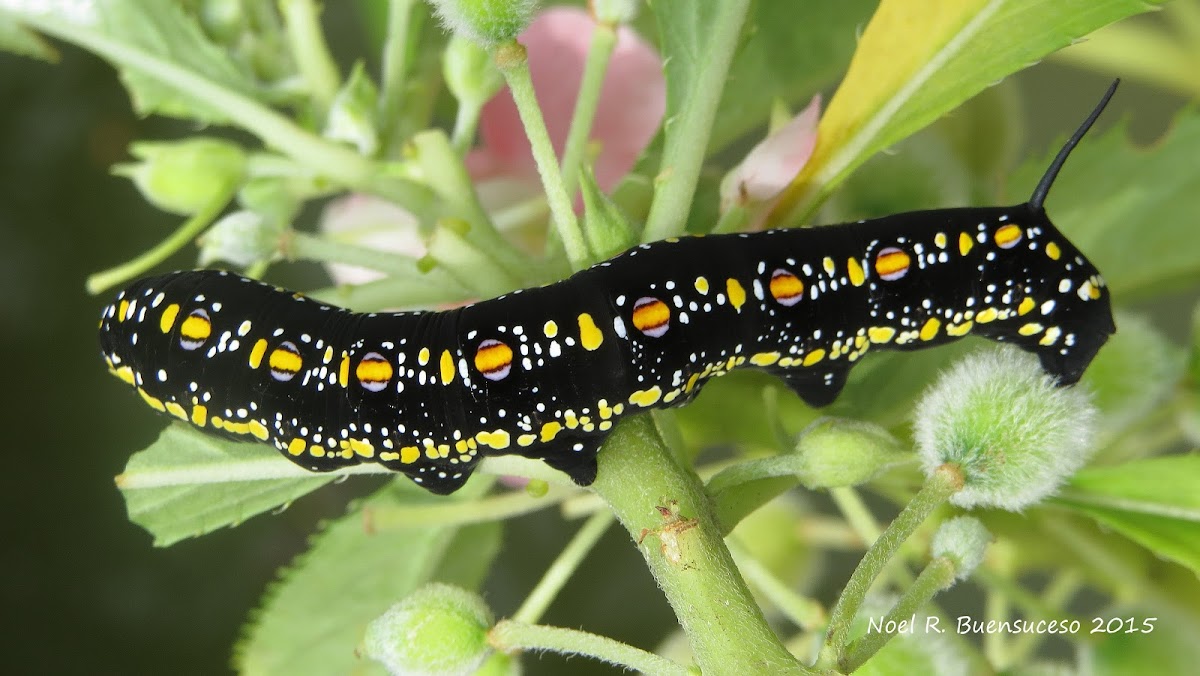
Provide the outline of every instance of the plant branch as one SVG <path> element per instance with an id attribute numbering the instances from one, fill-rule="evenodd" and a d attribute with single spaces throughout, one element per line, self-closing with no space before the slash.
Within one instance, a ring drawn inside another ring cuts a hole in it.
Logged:
<path id="1" fill-rule="evenodd" d="M 644 673 L 668 676 L 688 676 L 689 670 L 670 660 L 609 638 L 573 629 L 528 624 L 512 620 L 501 620 L 489 631 L 489 641 L 494 648 L 506 653 L 522 650 L 549 651 L 565 654 L 585 655 L 612 664 Z"/>
<path id="2" fill-rule="evenodd" d="M 541 579 L 512 617 L 513 622 L 536 623 L 591 549 L 592 549 L 614 520 L 611 512 L 601 511 L 591 516 L 584 524 L 547 570 Z"/>

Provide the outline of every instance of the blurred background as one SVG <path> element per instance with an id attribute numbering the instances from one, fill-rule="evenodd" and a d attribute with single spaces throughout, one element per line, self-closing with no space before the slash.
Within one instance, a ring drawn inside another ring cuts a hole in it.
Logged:
<path id="1" fill-rule="evenodd" d="M 244 525 L 163 549 L 153 549 L 149 535 L 127 520 L 123 501 L 113 483 L 131 453 L 148 445 L 164 424 L 103 369 L 94 332 L 103 298 L 84 293 L 84 276 L 140 253 L 173 229 L 179 220 L 148 205 L 128 180 L 108 174 L 112 164 L 127 160 L 126 145 L 133 139 L 174 139 L 195 131 L 188 125 L 164 119 L 136 119 L 112 68 L 90 55 L 60 44 L 62 59 L 56 66 L 0 53 L 0 358 L 4 364 L 3 447 L 4 556 L 0 560 L 0 605 L 10 619 L 0 638 L 5 673 L 208 674 L 225 673 L 241 624 L 279 568 L 301 549 L 319 519 L 339 515 L 350 497 L 367 493 L 376 484 L 356 480 L 317 491 L 282 513 L 254 518 Z M 577 626 L 640 644 L 672 623 L 670 612 L 625 534 L 614 528 L 544 620 L 552 625 Z M 1022 156 L 1044 150 L 1078 122 L 1110 78 L 1051 61 L 1014 77 L 1028 125 Z M 512 611 L 577 526 L 549 513 L 509 522 L 502 555 L 485 593 L 498 614 Z M 1133 80 L 1120 91 L 1100 126 L 1128 117 L 1135 139 L 1153 141 L 1185 99 L 1180 95 Z M 334 51 L 348 64 L 366 41 L 362 9 L 357 3 L 327 3 L 325 19 Z M 605 578 L 623 580 L 619 593 L 588 583 L 590 573 L 603 570 Z M 194 266 L 194 250 L 187 250 L 162 269 Z M 542 660 L 542 674 L 563 669 L 563 660 Z M 573 660 L 570 671 L 585 674 L 594 667 L 584 660 Z M 633 603 L 641 613 L 632 623 L 627 610 Z"/>

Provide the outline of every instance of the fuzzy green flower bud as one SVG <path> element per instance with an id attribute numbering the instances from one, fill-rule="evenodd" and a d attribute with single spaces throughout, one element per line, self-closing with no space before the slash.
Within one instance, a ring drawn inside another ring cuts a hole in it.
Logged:
<path id="1" fill-rule="evenodd" d="M 240 267 L 246 267 L 258 261 L 272 259 L 279 255 L 280 241 L 285 228 L 277 222 L 272 222 L 259 213 L 244 210 L 228 214 L 211 227 L 200 239 L 199 265 L 205 266 L 215 261 L 224 261 Z"/>
<path id="2" fill-rule="evenodd" d="M 930 476 L 944 463 L 956 464 L 964 476 L 964 487 L 949 500 L 960 507 L 996 507 L 1016 512 L 1045 498 L 1086 461 L 1090 451 L 1095 411 L 1086 392 L 1077 387 L 1058 387 L 1054 379 L 1042 372 L 1036 358 L 1013 347 L 974 354 L 955 364 L 925 393 L 916 408 L 914 436 L 924 470 Z"/>
<path id="3" fill-rule="evenodd" d="M 191 215 L 220 199 L 227 199 L 235 186 L 243 180 L 246 168 L 246 156 L 238 145 L 224 140 L 205 137 L 194 137 L 178 142 L 139 142 L 131 145 L 130 153 L 141 162 L 116 165 L 112 170 L 114 174 L 131 178 L 148 201 L 163 210 L 184 215 Z"/>
<path id="4" fill-rule="evenodd" d="M 205 32 L 223 44 L 231 44 L 238 38 L 248 25 L 241 0 L 203 0 L 198 10 L 198 17 Z"/>
<path id="5" fill-rule="evenodd" d="M 429 0 L 446 31 L 462 35 L 481 44 L 489 46 L 513 40 L 527 27 L 532 20 L 538 4 L 536 0 Z"/>
<path id="6" fill-rule="evenodd" d="M 883 428 L 872 423 L 838 418 L 822 418 L 815 421 L 800 433 L 795 449 L 800 459 L 798 475 L 801 482 L 810 489 L 852 486 L 868 481 L 885 469 L 910 459 L 902 445 Z"/>
<path id="7" fill-rule="evenodd" d="M 375 113 L 378 97 L 377 88 L 366 73 L 362 61 L 355 64 L 348 79 L 334 98 L 327 117 L 324 134 L 326 138 L 349 143 L 355 146 L 363 156 L 373 156 L 378 149 L 379 143 Z"/>
<path id="8" fill-rule="evenodd" d="M 598 22 L 609 24 L 627 24 L 636 19 L 640 3 L 636 0 L 591 0 L 591 8 L 593 15 Z"/>
<path id="9" fill-rule="evenodd" d="M 955 578 L 961 581 L 969 577 L 982 561 L 987 547 L 992 539 L 991 535 L 979 520 L 968 516 L 961 516 L 943 522 L 935 533 L 931 543 L 931 554 L 935 557 L 946 557 L 955 563 Z"/>
<path id="10" fill-rule="evenodd" d="M 474 674 L 492 651 L 488 644 L 487 633 L 493 623 L 492 612 L 478 595 L 446 584 L 432 583 L 414 592 L 368 625 L 363 641 L 366 655 L 382 664 L 394 675 L 454 676 Z"/>
<path id="11" fill-rule="evenodd" d="M 482 48 L 479 43 L 466 38 L 459 34 L 455 34 L 450 39 L 445 50 L 443 64 L 443 75 L 448 88 L 458 101 L 481 106 L 503 87 L 504 79 L 488 51 Z"/>

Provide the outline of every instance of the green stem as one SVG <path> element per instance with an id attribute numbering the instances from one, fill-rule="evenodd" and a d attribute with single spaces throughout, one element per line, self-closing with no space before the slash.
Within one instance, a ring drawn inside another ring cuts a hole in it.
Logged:
<path id="1" fill-rule="evenodd" d="M 683 234 L 718 107 L 733 55 L 741 42 L 741 30 L 750 0 L 727 0 L 718 4 L 719 10 L 712 23 L 713 31 L 705 43 L 698 74 L 692 82 L 692 90 L 681 93 L 681 100 L 674 101 L 673 117 L 666 126 L 666 136 L 658 183 L 643 235 L 643 241 L 653 241 Z"/>
<path id="2" fill-rule="evenodd" d="M 234 192 L 234 187 L 230 185 L 207 205 L 182 224 L 179 228 L 164 240 L 149 250 L 129 261 L 109 269 L 90 275 L 84 283 L 88 293 L 95 295 L 114 286 L 144 274 L 192 241 L 205 230 L 227 205 Z"/>
<path id="3" fill-rule="evenodd" d="M 883 619 L 882 626 L 897 626 L 897 623 L 912 616 L 932 599 L 937 593 L 953 585 L 956 572 L 956 568 L 953 561 L 946 557 L 939 557 L 931 561 Z M 895 635 L 895 631 L 868 631 L 865 635 L 850 645 L 846 656 L 840 664 L 840 671 L 851 674 L 876 653 Z"/>
<path id="4" fill-rule="evenodd" d="M 411 181 L 390 177 L 381 177 L 378 165 L 348 148 L 325 140 L 305 130 L 289 119 L 245 95 L 189 69 L 80 25 L 57 21 L 48 16 L 21 17 L 23 22 L 47 34 L 84 48 L 123 68 L 131 68 L 163 85 L 222 112 L 228 118 L 302 165 L 345 186 L 381 196 L 400 204 L 419 217 L 427 216 L 435 196 L 428 188 Z"/>
<path id="5" fill-rule="evenodd" d="M 718 221 L 711 231 L 712 234 L 726 234 L 740 231 L 745 226 L 749 219 L 749 213 L 745 206 L 738 204 L 734 204 L 721 215 Z"/>
<path id="6" fill-rule="evenodd" d="M 557 232 L 564 245 L 573 270 L 581 270 L 590 263 L 590 254 L 559 169 L 558 161 L 535 95 L 524 47 L 514 41 L 496 47 L 494 58 L 509 87 L 530 143 L 532 151 L 547 197 Z"/>
<path id="7" fill-rule="evenodd" d="M 1065 608 L 1070 600 L 1083 585 L 1083 577 L 1077 570 L 1067 569 L 1059 572 L 1047 585 L 1042 594 L 1042 601 L 1045 606 L 1056 610 Z M 1048 635 L 1035 632 L 1028 632 L 1016 636 L 1010 643 L 1002 661 L 994 662 L 998 667 L 1004 664 L 1011 665 L 1024 664 L 1044 641 Z"/>
<path id="8" fill-rule="evenodd" d="M 591 516 L 579 530 L 547 570 L 541 579 L 512 617 L 513 621 L 532 624 L 538 621 L 586 556 L 613 522 L 613 517 L 610 512 L 602 511 Z"/>
<path id="9" fill-rule="evenodd" d="M 836 505 L 852 528 L 869 547 L 880 537 L 881 529 L 869 509 L 855 490 L 850 487 L 840 487 L 831 489 L 830 494 Z"/>
<path id="10" fill-rule="evenodd" d="M 413 7 L 419 0 L 389 0 L 388 7 L 386 36 L 381 55 L 381 83 L 379 109 L 379 119 L 383 125 L 382 134 L 384 138 L 383 147 L 389 148 L 397 123 L 396 119 L 401 108 L 412 60 L 413 46 L 410 41 Z"/>
<path id="11" fill-rule="evenodd" d="M 574 196 L 581 165 L 593 125 L 607 68 L 617 41 L 617 33 L 614 26 L 599 22 L 593 31 L 580 86 L 563 154 L 562 167 L 565 188 L 569 198 Z"/>
<path id="12" fill-rule="evenodd" d="M 469 99 L 459 99 L 455 120 L 451 136 L 451 144 L 457 154 L 464 157 L 474 144 L 474 142 L 483 104 Z"/>
<path id="13" fill-rule="evenodd" d="M 315 235 L 300 231 L 292 231 L 284 246 L 286 257 L 291 260 L 306 260 L 327 263 L 338 263 L 368 268 L 390 276 L 402 277 L 422 282 L 427 276 L 435 274 L 435 271 L 423 272 L 419 269 L 418 260 L 409 256 L 342 241 L 333 237 Z M 443 273 L 439 282 L 448 281 Z"/>
<path id="14" fill-rule="evenodd" d="M 661 441 L 649 416 L 634 416 L 616 426 L 599 455 L 599 473 L 592 489 L 606 502 L 639 546 L 650 570 L 671 605 L 691 645 L 697 663 L 705 673 L 776 674 L 811 673 L 798 663 L 774 635 L 732 561 L 711 503 L 697 475 L 679 465 Z"/>
<path id="15" fill-rule="evenodd" d="M 470 226 L 466 222 L 450 218 L 439 221 L 428 243 L 429 257 L 435 261 L 462 285 L 484 298 L 490 298 L 520 287 L 519 279 L 507 271 L 502 264 L 493 257 L 491 253 L 472 243 L 466 236 Z"/>
<path id="16" fill-rule="evenodd" d="M 323 121 L 340 87 L 340 79 L 337 68 L 326 43 L 320 22 L 319 10 L 314 0 L 278 0 L 293 58 L 302 76 L 307 84 L 317 118 Z"/>
<path id="17" fill-rule="evenodd" d="M 787 583 L 783 582 L 745 548 L 735 538 L 727 538 L 726 543 L 738 567 L 748 580 L 799 628 L 810 631 L 823 625 L 827 619 L 826 611 L 816 600 L 796 594 Z"/>
<path id="18" fill-rule="evenodd" d="M 528 624 L 512 620 L 501 620 L 489 631 L 489 642 L 498 650 L 509 653 L 521 650 L 549 651 L 570 655 L 584 655 L 637 672 L 667 676 L 689 676 L 686 668 L 670 660 L 609 638 L 571 629 Z"/>
<path id="19" fill-rule="evenodd" d="M 817 665 L 826 669 L 834 668 L 841 660 L 853 621 L 870 587 L 901 546 L 930 514 L 963 486 L 963 477 L 960 469 L 949 463 L 938 468 L 927 480 L 918 493 L 872 544 L 850 578 L 832 611 L 828 634 L 820 652 Z"/>
<path id="20" fill-rule="evenodd" d="M 316 290 L 306 294 L 313 299 L 363 312 L 380 311 L 391 309 L 426 309 L 431 306 L 459 304 L 475 297 L 470 291 L 464 288 L 441 270 L 433 269 L 420 278 L 395 276 L 357 285 L 339 285 Z"/>

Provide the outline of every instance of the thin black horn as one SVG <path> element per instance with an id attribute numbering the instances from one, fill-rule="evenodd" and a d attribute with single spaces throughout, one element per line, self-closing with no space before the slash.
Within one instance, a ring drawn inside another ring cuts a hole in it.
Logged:
<path id="1" fill-rule="evenodd" d="M 1087 118 L 1061 149 L 1039 182 L 1032 194 L 1028 203 L 1035 208 L 1041 209 L 1051 186 L 1069 155 L 1088 131 L 1100 115 L 1117 89 L 1121 79 L 1115 79 L 1110 86 L 1100 101 Z"/>

